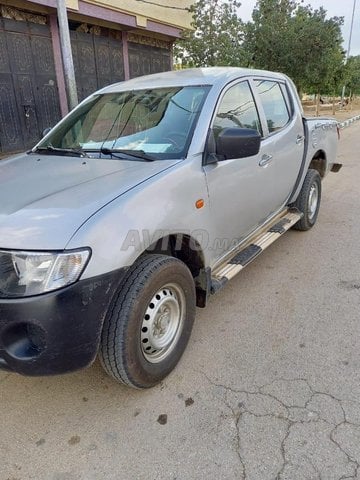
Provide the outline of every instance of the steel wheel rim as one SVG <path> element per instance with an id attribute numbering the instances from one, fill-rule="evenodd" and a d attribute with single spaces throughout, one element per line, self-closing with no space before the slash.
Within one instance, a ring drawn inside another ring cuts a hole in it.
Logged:
<path id="1" fill-rule="evenodd" d="M 319 196 L 319 191 L 317 183 L 315 183 L 311 186 L 310 190 L 308 202 L 308 216 L 309 220 L 312 220 L 315 216 L 317 211 Z"/>
<path id="2" fill-rule="evenodd" d="M 177 284 L 167 284 L 157 291 L 153 296 L 148 305 L 144 314 L 141 326 L 141 349 L 145 359 L 151 363 L 159 363 L 172 353 L 180 336 L 184 322 L 185 308 L 185 298 L 183 290 Z"/>

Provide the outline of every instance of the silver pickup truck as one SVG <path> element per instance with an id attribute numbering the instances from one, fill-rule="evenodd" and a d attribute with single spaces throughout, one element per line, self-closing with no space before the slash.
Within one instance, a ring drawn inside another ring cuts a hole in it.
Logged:
<path id="1" fill-rule="evenodd" d="M 48 133 L 31 151 L 0 162 L 0 368 L 26 375 L 48 375 L 68 372 L 90 365 L 98 355 L 105 370 L 117 380 L 135 388 L 151 387 L 161 381 L 178 363 L 191 334 L 196 307 L 205 307 L 208 297 L 219 290 L 267 247 L 289 229 L 308 230 L 316 223 L 320 204 L 322 179 L 330 171 L 338 171 L 341 165 L 335 163 L 338 138 L 337 122 L 332 119 L 305 119 L 294 85 L 284 74 L 235 68 L 208 68 L 163 73 L 134 79 L 104 88 L 85 100 Z"/>

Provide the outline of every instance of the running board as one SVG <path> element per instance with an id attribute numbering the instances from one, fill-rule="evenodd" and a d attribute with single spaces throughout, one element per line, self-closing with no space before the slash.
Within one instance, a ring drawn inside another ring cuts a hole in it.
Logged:
<path id="1" fill-rule="evenodd" d="M 233 257 L 220 267 L 216 268 L 212 276 L 211 293 L 215 293 L 242 270 L 261 253 L 287 231 L 302 218 L 303 214 L 296 209 L 292 208 L 285 211 L 283 215 L 277 218 L 273 224 L 270 224 L 267 230 L 261 232 L 258 236 L 253 238 L 250 243 L 243 249 L 235 253 Z"/>

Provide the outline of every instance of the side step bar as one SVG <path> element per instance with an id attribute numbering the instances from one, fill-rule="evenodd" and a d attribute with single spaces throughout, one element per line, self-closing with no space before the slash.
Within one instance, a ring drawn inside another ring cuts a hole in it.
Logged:
<path id="1" fill-rule="evenodd" d="M 302 214 L 296 209 L 293 208 L 286 210 L 282 216 L 277 218 L 274 224 L 270 224 L 267 230 L 261 232 L 258 236 L 253 238 L 250 243 L 243 249 L 234 253 L 233 257 L 215 270 L 212 276 L 211 293 L 215 293 L 259 255 L 264 250 L 274 242 L 302 218 Z"/>

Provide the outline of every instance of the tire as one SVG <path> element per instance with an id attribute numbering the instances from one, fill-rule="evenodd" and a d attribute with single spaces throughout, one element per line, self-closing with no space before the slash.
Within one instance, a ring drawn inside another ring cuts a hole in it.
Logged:
<path id="1" fill-rule="evenodd" d="M 132 387 L 141 389 L 153 387 L 166 377 L 174 368 L 180 359 L 189 340 L 195 316 L 196 301 L 194 280 L 188 267 L 175 257 L 151 254 L 143 256 L 129 269 L 116 294 L 105 318 L 99 352 L 100 360 L 105 371 L 118 381 Z"/>
<path id="2" fill-rule="evenodd" d="M 306 231 L 312 228 L 316 222 L 320 206 L 321 198 L 321 178 L 317 170 L 309 169 L 305 177 L 304 182 L 299 195 L 293 206 L 297 208 L 304 216 L 295 224 L 293 228 L 302 231 Z"/>

